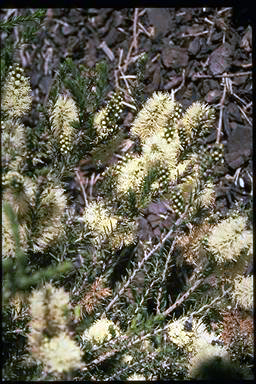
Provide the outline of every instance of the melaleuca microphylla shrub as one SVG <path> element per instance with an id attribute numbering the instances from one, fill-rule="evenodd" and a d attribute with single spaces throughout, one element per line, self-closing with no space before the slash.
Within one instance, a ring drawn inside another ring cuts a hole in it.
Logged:
<path id="1" fill-rule="evenodd" d="M 107 101 L 103 100 L 103 82 L 97 76 L 97 70 L 105 65 L 81 73 L 68 59 L 50 91 L 46 106 L 41 107 L 37 129 L 29 129 L 22 120 L 30 110 L 31 104 L 29 81 L 18 66 L 11 68 L 3 88 L 3 198 L 12 208 L 15 218 L 15 225 L 4 209 L 3 214 L 3 253 L 10 277 L 12 263 L 19 265 L 19 247 L 22 252 L 24 271 L 18 270 L 17 287 L 23 287 L 29 300 L 26 341 L 29 355 L 41 368 L 41 379 L 74 379 L 78 381 L 105 380 L 187 379 L 196 378 L 202 364 L 210 359 L 218 359 L 223 362 L 229 361 L 229 350 L 214 327 L 220 327 L 221 310 L 228 305 L 248 312 L 252 307 L 252 278 L 244 275 L 252 254 L 252 231 L 246 214 L 238 212 L 220 216 L 216 213 L 215 168 L 223 164 L 223 143 L 207 144 L 206 136 L 215 129 L 215 109 L 198 100 L 185 109 L 167 92 L 157 91 L 144 102 L 140 88 L 138 94 L 133 90 L 136 112 L 128 133 L 123 131 L 121 120 L 125 112 L 124 94 L 113 91 Z M 65 260 L 73 264 L 71 274 L 52 272 Z M 119 146 L 125 136 L 132 144 L 125 155 Z M 82 175 L 81 171 L 83 159 L 92 161 Z M 11 296 L 12 275 L 7 282 Z"/>
<path id="2" fill-rule="evenodd" d="M 195 102 L 183 114 L 181 105 L 173 100 L 167 92 L 155 92 L 152 97 L 148 99 L 138 114 L 131 126 L 131 135 L 138 137 L 141 143 L 141 154 L 132 154 L 122 159 L 116 164 L 107 168 L 103 174 L 104 178 L 102 187 L 105 192 L 104 197 L 112 201 L 112 206 L 117 214 L 121 213 L 128 216 L 132 219 L 138 215 L 138 211 L 143 208 L 153 199 L 165 196 L 170 197 L 170 209 L 177 217 L 183 213 L 188 205 L 191 194 L 196 193 L 195 199 L 197 204 L 207 208 L 214 207 L 214 191 L 209 179 L 214 165 L 224 161 L 221 155 L 222 146 L 214 145 L 208 150 L 204 150 L 197 143 L 197 139 L 206 136 L 212 127 L 214 120 L 214 110 L 203 103 Z M 193 215 L 195 204 L 189 208 Z M 184 132 L 179 128 L 184 125 Z M 86 222 L 86 208 L 84 217 Z M 184 139 L 187 143 L 184 148 Z M 205 170 L 204 163 L 208 169 Z"/>

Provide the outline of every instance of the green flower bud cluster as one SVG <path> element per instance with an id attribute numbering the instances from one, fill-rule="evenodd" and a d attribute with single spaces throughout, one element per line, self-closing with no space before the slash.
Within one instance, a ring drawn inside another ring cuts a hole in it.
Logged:
<path id="1" fill-rule="evenodd" d="M 169 182 L 169 171 L 168 166 L 166 166 L 163 164 L 161 164 L 158 170 L 158 179 L 157 181 L 159 185 L 159 192 L 167 191 L 168 190 Z"/>
<path id="2" fill-rule="evenodd" d="M 21 84 L 21 83 L 25 81 L 25 77 L 23 76 L 24 70 L 16 64 L 13 68 L 11 65 L 10 70 L 11 71 L 10 74 L 11 78 L 9 79 L 13 81 L 16 88 L 18 88 Z"/>
<path id="3" fill-rule="evenodd" d="M 118 161 L 115 167 L 115 171 L 116 169 L 117 173 L 119 173 L 123 166 L 129 161 L 133 158 L 131 154 L 127 153 L 119 160 Z"/>
<path id="4" fill-rule="evenodd" d="M 164 136 L 167 142 L 170 143 L 174 136 L 176 129 L 176 125 L 182 115 L 182 106 L 177 101 L 174 105 L 174 107 L 169 116 L 168 120 L 165 124 L 164 129 L 165 127 L 165 131 Z"/>
<path id="5" fill-rule="evenodd" d="M 71 142 L 72 144 L 71 136 L 66 134 L 67 133 L 63 132 L 60 135 L 60 149 L 63 154 L 64 154 L 68 153 L 71 149 Z"/>
<path id="6" fill-rule="evenodd" d="M 23 188 L 24 180 L 24 178 L 20 173 L 16 172 L 9 172 L 2 176 L 2 178 L 3 186 L 12 188 L 13 189 L 19 190 Z"/>
<path id="7" fill-rule="evenodd" d="M 174 188 L 171 192 L 171 206 L 174 212 L 178 215 L 182 214 L 183 213 L 185 208 L 184 199 L 182 193 L 178 188 Z"/>
<path id="8" fill-rule="evenodd" d="M 202 151 L 201 162 L 199 167 L 199 171 L 200 175 L 205 178 L 209 177 L 212 173 L 213 165 L 215 164 L 222 163 L 224 162 L 223 151 L 223 144 L 215 144 L 213 145 L 209 145 L 203 150 Z"/>
<path id="9" fill-rule="evenodd" d="M 121 95 L 117 93 L 114 93 L 111 98 L 106 107 L 105 107 L 96 114 L 94 121 L 94 125 L 96 129 L 97 133 L 97 141 L 104 142 L 107 138 L 115 133 L 118 127 L 117 123 L 120 118 L 121 114 L 123 110 L 122 103 L 121 103 L 123 99 Z"/>

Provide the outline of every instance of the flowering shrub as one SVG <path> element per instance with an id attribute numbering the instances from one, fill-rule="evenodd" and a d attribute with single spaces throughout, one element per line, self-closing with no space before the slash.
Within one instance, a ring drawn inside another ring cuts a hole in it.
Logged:
<path id="1" fill-rule="evenodd" d="M 231 363 L 228 349 L 222 342 L 220 335 L 222 309 L 229 305 L 246 310 L 252 310 L 252 278 L 243 276 L 252 256 L 252 230 L 246 213 L 239 209 L 222 218 L 215 209 L 215 169 L 223 164 L 223 143 L 206 144 L 206 137 L 214 128 L 215 110 L 204 103 L 195 102 L 186 110 L 167 92 L 157 91 L 143 103 L 134 102 L 137 113 L 130 127 L 129 140 L 135 144 L 126 154 L 114 156 L 124 138 L 121 123 L 125 109 L 124 95 L 115 91 L 103 105 L 104 63 L 91 72 L 83 66 L 83 77 L 72 61 L 67 60 L 60 69 L 59 78 L 52 87 L 47 105 L 42 108 L 38 128 L 31 132 L 22 119 L 31 107 L 30 82 L 19 65 L 11 66 L 2 90 L 3 132 L 3 232 L 5 328 L 24 322 L 25 347 L 19 360 L 30 378 L 90 380 L 129 380 L 184 379 L 200 377 L 200 367 L 206 360 L 218 358 L 223 365 Z M 89 184 L 95 195 L 86 193 L 85 183 L 79 179 L 83 205 L 77 208 L 67 182 L 78 173 L 80 161 L 85 158 L 97 159 L 94 164 L 98 174 Z M 14 296 L 20 292 L 27 298 L 19 304 L 28 310 L 14 316 Z M 142 236 L 142 222 L 145 227 L 159 228 L 158 235 Z M 10 356 L 4 366 L 12 367 L 13 362 Z M 155 210 L 145 219 L 145 212 L 149 208 Z"/>

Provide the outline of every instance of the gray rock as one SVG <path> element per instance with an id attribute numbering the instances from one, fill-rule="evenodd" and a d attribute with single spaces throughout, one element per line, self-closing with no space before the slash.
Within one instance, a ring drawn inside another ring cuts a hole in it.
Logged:
<path id="1" fill-rule="evenodd" d="M 154 228 L 158 226 L 161 220 L 161 218 L 157 215 L 155 215 L 151 214 L 147 216 L 147 220 L 149 221 L 151 226 L 153 227 L 151 228 Z"/>
<path id="2" fill-rule="evenodd" d="M 241 166 L 246 162 L 247 162 L 252 155 L 253 142 L 252 141 L 252 127 L 248 125 L 235 124 L 237 125 L 232 131 L 229 138 L 227 145 L 227 153 L 225 156 L 225 160 L 232 169 L 236 169 Z"/>
<path id="3" fill-rule="evenodd" d="M 219 90 L 215 89 L 210 91 L 209 91 L 205 97 L 205 101 L 210 104 L 215 103 L 220 100 L 221 94 L 221 92 Z"/>
<path id="4" fill-rule="evenodd" d="M 194 38 L 190 43 L 188 48 L 188 52 L 192 55 L 195 56 L 199 53 L 200 49 L 200 38 L 198 37 Z"/>
<path id="5" fill-rule="evenodd" d="M 171 28 L 172 20 L 169 9 L 163 8 L 149 8 L 148 7 L 147 12 L 149 19 L 150 24 L 154 26 L 155 31 L 154 35 L 154 39 L 156 39 L 167 34 Z"/>
<path id="6" fill-rule="evenodd" d="M 232 49 L 230 44 L 226 43 L 224 43 L 224 44 L 212 52 L 209 59 L 209 66 L 210 72 L 214 75 L 219 75 L 223 73 L 228 71 L 230 67 L 232 59 Z"/>
<path id="7" fill-rule="evenodd" d="M 162 52 L 162 58 L 164 66 L 168 68 L 178 69 L 182 67 L 186 67 L 188 64 L 189 57 L 188 56 L 187 49 L 185 48 L 165 46 Z"/>

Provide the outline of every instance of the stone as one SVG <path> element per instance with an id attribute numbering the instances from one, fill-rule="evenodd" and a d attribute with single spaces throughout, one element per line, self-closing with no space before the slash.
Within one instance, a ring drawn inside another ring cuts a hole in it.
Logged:
<path id="1" fill-rule="evenodd" d="M 162 36 L 165 36 L 170 30 L 170 28 L 172 24 L 172 20 L 169 9 L 161 8 L 149 8 L 148 7 L 147 12 L 149 18 L 149 22 L 154 28 L 154 35 L 153 39 L 156 39 Z"/>
<path id="2" fill-rule="evenodd" d="M 236 124 L 236 127 L 232 131 L 230 135 L 229 139 L 227 143 L 227 152 L 224 156 L 227 163 L 230 168 L 236 169 L 240 167 L 249 160 L 252 155 L 253 144 L 252 137 L 252 126 L 246 125 Z"/>
<path id="3" fill-rule="evenodd" d="M 219 101 L 221 96 L 221 92 L 219 90 L 215 89 L 210 91 L 209 91 L 205 97 L 205 101 L 210 104 L 215 103 Z"/>
<path id="4" fill-rule="evenodd" d="M 228 71 L 231 65 L 232 59 L 232 49 L 230 44 L 226 43 L 224 43 L 218 48 L 213 51 L 210 56 L 209 61 L 209 66 L 210 72 L 214 75 L 218 75 L 223 74 L 223 73 Z"/>
<path id="5" fill-rule="evenodd" d="M 189 54 L 193 55 L 191 56 L 195 56 L 199 53 L 200 49 L 200 38 L 198 37 L 194 38 L 190 43 L 188 49 Z"/>
<path id="6" fill-rule="evenodd" d="M 182 67 L 186 67 L 188 64 L 189 57 L 188 56 L 187 50 L 186 48 L 182 48 L 175 46 L 176 47 L 165 46 L 162 52 L 162 59 L 164 66 L 168 68 L 179 69 Z"/>

